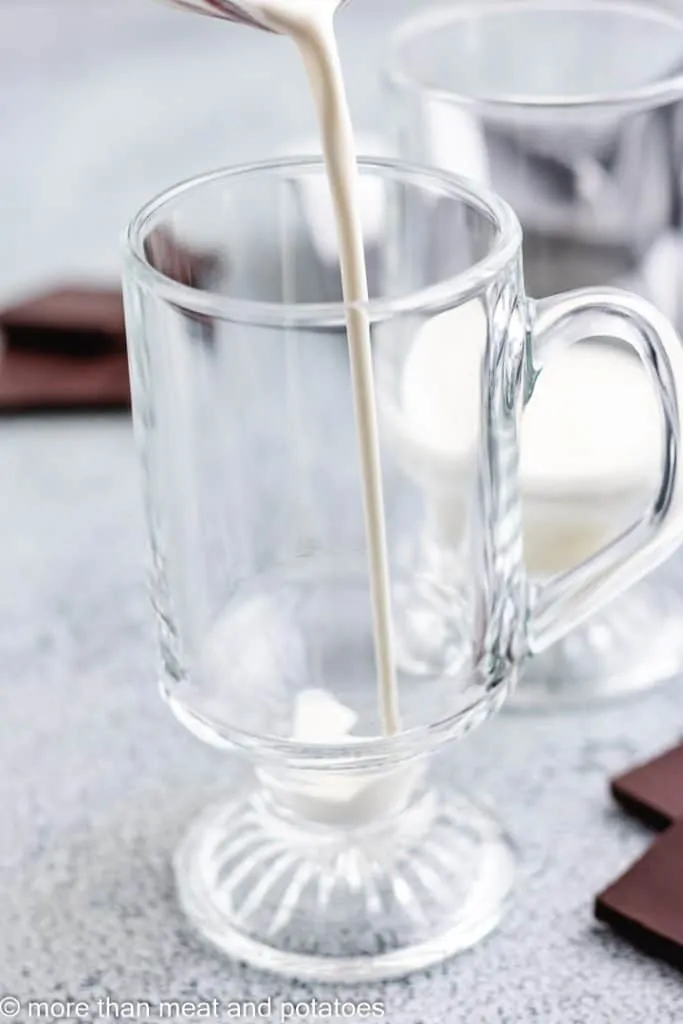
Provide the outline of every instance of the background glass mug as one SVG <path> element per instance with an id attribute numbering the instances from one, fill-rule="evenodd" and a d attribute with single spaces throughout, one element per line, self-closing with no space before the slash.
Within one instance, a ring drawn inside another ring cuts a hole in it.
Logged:
<path id="1" fill-rule="evenodd" d="M 466 175 L 496 190 L 514 207 L 523 227 L 525 276 L 530 294 L 539 298 L 576 286 L 618 284 L 650 298 L 675 324 L 682 325 L 683 241 L 681 237 L 683 142 L 683 19 L 649 3 L 613 3 L 608 0 L 509 0 L 501 4 L 482 1 L 426 10 L 400 26 L 391 46 L 387 65 L 400 155 Z M 539 386 L 525 423 L 522 466 L 526 558 L 534 579 L 574 566 L 623 530 L 649 501 L 657 482 L 660 455 L 658 403 L 631 354 L 613 343 L 599 347 L 580 346 L 556 362 Z M 608 610 L 529 665 L 513 702 L 517 705 L 580 703 L 630 692 L 678 674 L 683 667 L 683 635 L 678 627 L 683 609 L 683 562 L 679 556 Z"/>
<path id="2" fill-rule="evenodd" d="M 179 719 L 204 741 L 242 753 L 253 769 L 250 778 L 194 825 L 177 855 L 176 874 L 183 906 L 200 931 L 232 956 L 300 978 L 353 981 L 407 973 L 473 944 L 497 924 L 510 890 L 513 863 L 507 839 L 491 814 L 460 794 L 433 768 L 437 752 L 487 718 L 514 685 L 520 663 L 665 555 L 677 527 L 671 519 L 679 430 L 673 365 L 682 359 L 677 336 L 665 319 L 642 300 L 613 291 L 575 293 L 534 305 L 523 294 L 520 224 L 503 201 L 448 174 L 381 160 L 363 160 L 360 167 L 371 296 L 367 309 L 374 347 L 395 626 L 404 648 L 397 665 L 401 728 L 382 736 L 378 707 L 360 480 L 342 302 L 322 301 L 334 271 L 323 268 L 322 234 L 332 223 L 323 166 L 316 158 L 268 163 L 211 174 L 173 189 L 141 210 L 128 231 L 125 290 L 136 436 L 142 462 L 152 558 L 151 588 L 159 629 L 162 691 Z M 518 430 L 521 411 L 541 367 L 553 354 L 580 339 L 595 315 L 636 350 L 661 398 L 665 440 L 660 483 L 644 518 L 597 559 L 529 594 L 522 555 Z M 405 375 L 407 361 L 435 332 L 467 357 L 471 400 L 462 408 L 469 443 L 457 465 L 439 466 L 439 453 L 406 432 Z M 429 510 L 424 482 L 437 468 L 468 492 L 459 520 L 458 571 L 450 587 L 414 571 L 402 548 Z M 423 657 L 424 622 L 443 631 L 416 673 L 409 662 Z M 413 620 L 416 594 L 423 617 Z"/>

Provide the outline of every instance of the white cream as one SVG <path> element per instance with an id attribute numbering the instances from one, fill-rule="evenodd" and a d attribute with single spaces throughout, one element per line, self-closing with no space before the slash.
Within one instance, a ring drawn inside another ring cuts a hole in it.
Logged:
<path id="1" fill-rule="evenodd" d="M 330 202 L 329 189 L 325 180 L 316 175 L 302 178 L 299 188 L 304 215 L 306 219 L 312 243 L 320 259 L 324 264 L 335 267 L 339 264 L 339 249 L 333 208 Z M 376 178 L 366 177 L 359 182 L 359 212 L 366 249 L 379 246 L 387 220 L 387 202 L 386 191 L 382 182 Z M 357 151 L 368 156 L 385 157 L 391 156 L 391 150 L 381 138 L 373 136 L 356 134 Z M 321 155 L 320 137 L 301 139 L 285 150 L 286 155 L 298 156 L 305 155 Z"/>
<path id="2" fill-rule="evenodd" d="M 346 739 L 357 722 L 358 717 L 354 711 L 340 702 L 328 691 L 320 689 L 308 689 L 299 694 L 296 702 L 292 734 L 294 739 L 304 742 L 317 743 L 334 743 Z"/>
<path id="3" fill-rule="evenodd" d="M 351 739 L 350 734 L 359 719 L 355 712 L 337 700 L 333 694 L 321 689 L 309 689 L 298 695 L 295 709 L 293 731 L 293 739 L 311 744 L 340 743 Z M 369 784 L 367 776 L 343 773 L 302 773 L 300 780 L 300 800 L 315 800 L 319 810 L 323 804 L 327 807 L 327 817 L 331 819 L 346 816 L 350 809 L 347 805 L 351 804 Z M 290 777 L 289 781 L 296 788 L 296 780 Z"/>
<path id="4" fill-rule="evenodd" d="M 345 827 L 356 827 L 402 808 L 409 799 L 422 776 L 423 766 L 418 762 L 380 772 L 289 771 L 279 779 L 266 777 L 267 786 L 277 791 L 280 800 L 295 812 L 309 819 Z M 324 689 L 308 689 L 299 694 L 296 701 L 292 734 L 295 740 L 312 744 L 343 744 L 347 742 L 363 743 L 362 737 L 352 736 L 351 731 L 358 722 L 357 714 Z"/>
<path id="5" fill-rule="evenodd" d="M 300 51 L 317 110 L 323 153 L 330 186 L 337 230 L 343 293 L 347 309 L 347 331 L 362 479 L 373 616 L 374 643 L 382 721 L 385 732 L 392 733 L 399 730 L 399 716 L 384 508 L 369 321 L 362 304 L 369 300 L 359 197 L 359 184 L 352 128 L 332 18 L 341 0 L 259 0 L 247 5 L 253 15 L 270 27 L 290 35 Z"/>
<path id="6" fill-rule="evenodd" d="M 360 190 L 352 126 L 345 91 L 333 20 L 342 0 L 231 0 L 232 8 L 241 10 L 255 22 L 276 32 L 288 35 L 297 46 L 306 71 L 317 113 L 323 155 L 332 196 L 344 300 L 347 308 L 346 318 L 358 446 L 361 468 L 365 525 L 373 619 L 373 634 L 381 718 L 385 733 L 395 733 L 400 729 L 385 521 L 369 320 L 363 305 L 369 300 L 361 215 Z"/>

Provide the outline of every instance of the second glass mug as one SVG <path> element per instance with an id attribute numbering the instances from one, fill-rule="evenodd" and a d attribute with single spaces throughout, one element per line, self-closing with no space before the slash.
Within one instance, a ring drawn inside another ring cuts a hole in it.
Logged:
<path id="1" fill-rule="evenodd" d="M 683 109 L 683 17 L 647 0 L 475 0 L 464 0 L 415 13 L 399 27 L 389 48 L 386 65 L 400 157 L 463 174 L 497 191 L 513 206 L 523 226 L 526 287 L 536 299 L 578 286 L 618 285 L 645 295 L 681 328 Z M 534 577 L 574 564 L 626 526 L 651 492 L 656 473 L 657 408 L 634 361 L 612 344 L 573 353 L 542 382 L 529 420 L 522 474 L 527 562 Z M 550 708 L 590 704 L 631 694 L 679 676 L 683 665 L 681 555 L 527 666 L 511 706 Z M 631 397 L 610 403 L 603 388 L 589 382 L 599 375 L 601 383 L 625 376 Z M 585 420 L 569 412 L 585 400 Z M 534 433 L 555 440 L 534 445 Z M 446 509 L 449 499 L 436 493 L 434 499 Z"/>
<path id="2" fill-rule="evenodd" d="M 274 161 L 215 173 L 174 188 L 142 209 L 128 230 L 125 293 L 136 436 L 141 457 L 152 553 L 151 588 L 159 628 L 162 691 L 178 718 L 205 742 L 242 754 L 254 771 L 194 824 L 176 856 L 176 874 L 182 905 L 201 933 L 233 957 L 298 978 L 353 982 L 406 974 L 470 946 L 497 925 L 514 878 L 511 845 L 492 813 L 457 791 L 436 755 L 495 712 L 515 683 L 521 663 L 669 554 L 680 533 L 671 511 L 678 475 L 679 422 L 675 379 L 682 357 L 678 336 L 665 318 L 640 298 L 607 289 L 572 293 L 534 304 L 523 288 L 520 227 L 512 210 L 496 196 L 447 173 L 383 160 L 361 160 L 361 188 L 374 197 L 364 223 L 371 298 L 365 311 L 372 329 L 396 636 L 410 637 L 405 607 L 439 621 L 444 637 L 429 673 L 412 674 L 405 649 L 397 660 L 401 729 L 383 736 L 378 711 L 359 467 L 342 302 L 336 269 L 323 266 L 320 232 L 329 229 L 329 196 L 319 159 Z M 662 402 L 662 480 L 643 519 L 587 564 L 532 591 L 524 570 L 518 469 L 520 416 L 538 375 L 553 353 L 583 338 L 595 316 L 639 355 Z M 471 390 L 460 411 L 466 443 L 460 464 L 443 466 L 438 446 L 405 433 L 404 372 L 408 359 L 436 333 L 447 345 L 467 347 Z M 461 508 L 459 562 L 450 590 L 426 572 L 418 578 L 403 557 L 402 540 L 425 513 L 422 481 L 436 469 L 467 481 L 468 499 Z"/>

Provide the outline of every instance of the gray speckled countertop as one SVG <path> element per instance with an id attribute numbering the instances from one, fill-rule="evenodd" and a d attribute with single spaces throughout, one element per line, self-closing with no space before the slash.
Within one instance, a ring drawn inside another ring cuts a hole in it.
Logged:
<path id="1" fill-rule="evenodd" d="M 239 999 L 316 994 L 222 960 L 188 930 L 174 902 L 169 857 L 188 818 L 240 768 L 186 736 L 157 698 L 150 621 L 144 591 L 142 518 L 129 425 L 125 417 L 0 421 L 0 991 L 26 999 Z M 281 41 L 241 33 L 238 47 L 227 29 L 132 0 L 109 4 L 87 0 L 0 3 L 0 224 L 0 287 L 4 296 L 68 272 L 106 277 L 116 271 L 118 231 L 137 203 L 176 178 L 212 165 L 263 155 L 312 126 L 300 71 Z M 452 755 L 465 783 L 492 796 L 520 847 L 522 861 L 516 904 L 495 936 L 460 959 L 402 982 L 364 989 L 356 998 L 384 1000 L 390 1024 L 514 1024 L 679 1024 L 683 1018 L 683 984 L 678 973 L 640 956 L 592 922 L 592 896 L 646 846 L 648 833 L 616 812 L 606 794 L 607 775 L 676 740 L 683 728 L 683 683 L 641 700 L 590 715 L 544 717 L 499 716 Z M 387 26 L 388 0 L 360 0 L 344 20 L 343 49 L 352 55 L 351 96 L 360 127 L 377 127 L 380 95 L 372 62 Z M 261 80 L 264 66 L 278 85 L 269 104 Z M 200 110 L 197 97 L 208 89 L 211 101 Z M 69 45 L 56 41 L 78 23 Z M 393 16 L 406 5 L 391 0 Z"/>

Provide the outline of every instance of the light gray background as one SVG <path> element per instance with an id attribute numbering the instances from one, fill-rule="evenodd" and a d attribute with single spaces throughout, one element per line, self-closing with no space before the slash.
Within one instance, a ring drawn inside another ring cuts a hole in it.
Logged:
<path id="1" fill-rule="evenodd" d="M 0 990 L 28 999 L 234 999 L 317 994 L 226 962 L 191 935 L 174 904 L 169 854 L 191 814 L 237 775 L 239 765 L 197 744 L 175 724 L 156 696 L 150 622 L 144 591 L 142 518 L 129 424 L 124 418 L 44 419 L 0 422 Z M 301 72 L 287 43 L 165 10 L 143 0 L 22 0 L 0 4 L 0 291 L 2 299 L 64 274 L 109 278 L 117 272 L 119 230 L 138 203 L 180 177 L 211 166 L 261 156 L 314 129 Z M 649 834 L 614 810 L 605 788 L 608 775 L 678 739 L 683 721 L 683 690 L 679 684 L 642 700 L 589 715 L 530 718 L 502 715 L 453 753 L 452 765 L 468 785 L 493 797 L 521 849 L 517 903 L 496 935 L 459 960 L 399 983 L 344 993 L 347 998 L 384 999 L 390 1024 L 439 1024 L 450 1021 L 561 1024 L 679 1024 L 683 1018 L 683 984 L 675 971 L 643 958 L 592 922 L 592 896 L 645 847 Z M 389 23 L 410 5 L 391 0 L 357 0 L 341 20 L 342 43 L 357 126 L 368 130 L 382 126 L 376 63 Z"/>

